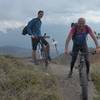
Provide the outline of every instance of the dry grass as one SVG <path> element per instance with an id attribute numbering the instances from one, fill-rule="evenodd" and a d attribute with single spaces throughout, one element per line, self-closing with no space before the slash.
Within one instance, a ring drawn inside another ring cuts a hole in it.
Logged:
<path id="1" fill-rule="evenodd" d="M 94 100 L 100 100 L 100 63 L 95 64 L 93 66 L 92 77 L 94 81 L 94 85 L 95 85 L 97 91 L 96 96 L 95 98 L 94 96 Z"/>
<path id="2" fill-rule="evenodd" d="M 48 75 L 36 66 L 25 64 L 21 61 L 20 60 L 20 59 L 9 56 L 0 56 L 0 100 L 59 100 L 59 93 L 57 92 L 57 88 L 55 78 L 53 75 L 49 74 Z"/>

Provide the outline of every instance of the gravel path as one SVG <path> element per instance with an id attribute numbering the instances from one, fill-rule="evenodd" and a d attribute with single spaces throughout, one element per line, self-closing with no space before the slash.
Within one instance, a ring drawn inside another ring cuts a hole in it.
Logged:
<path id="1" fill-rule="evenodd" d="M 79 84 L 79 79 L 78 70 L 76 69 L 77 70 L 74 69 L 73 77 L 71 78 L 67 78 L 69 70 L 69 67 L 67 66 L 54 64 L 50 64 L 50 68 L 52 73 L 55 75 L 56 75 L 59 88 L 59 90 L 61 93 L 63 98 L 61 99 L 64 100 L 81 100 L 81 88 Z M 92 82 L 93 81 L 89 81 L 89 88 L 88 86 L 89 94 L 89 100 L 93 100 L 94 92 L 94 86 Z"/>
<path id="2" fill-rule="evenodd" d="M 62 100 L 82 100 L 81 97 L 81 89 L 79 81 L 79 77 L 78 70 L 76 69 L 74 69 L 72 78 L 67 78 L 69 70 L 69 65 L 63 65 L 51 63 L 49 64 L 49 68 L 48 68 L 50 73 L 54 74 L 57 78 L 58 88 L 59 86 L 59 92 L 60 92 L 62 96 Z M 94 90 L 95 92 L 94 86 L 92 81 L 89 81 L 89 83 L 88 90 L 89 90 L 88 92 L 89 96 L 89 100 L 93 100 L 94 95 L 95 97 L 95 93 Z M 31 64 L 32 64 L 30 61 L 30 59 L 26 59 L 25 61 Z"/>

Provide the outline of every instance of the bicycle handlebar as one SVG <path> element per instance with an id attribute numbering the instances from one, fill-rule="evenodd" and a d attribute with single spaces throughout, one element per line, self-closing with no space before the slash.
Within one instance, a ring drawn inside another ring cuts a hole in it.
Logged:
<path id="1" fill-rule="evenodd" d="M 50 36 L 34 36 L 34 38 L 39 39 L 43 39 L 50 38 Z"/>
<path id="2" fill-rule="evenodd" d="M 37 38 L 50 38 L 50 36 L 37 36 Z"/>

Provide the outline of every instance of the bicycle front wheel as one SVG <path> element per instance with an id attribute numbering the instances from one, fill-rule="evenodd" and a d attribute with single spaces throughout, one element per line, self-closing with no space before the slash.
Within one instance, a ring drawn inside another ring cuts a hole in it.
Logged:
<path id="1" fill-rule="evenodd" d="M 82 86 L 82 100 L 88 100 L 88 86 Z"/>
<path id="2" fill-rule="evenodd" d="M 86 66 L 83 62 L 80 67 L 80 83 L 82 91 L 82 100 L 88 100 L 88 82 L 87 75 Z"/>
<path id="3" fill-rule="evenodd" d="M 48 66 L 48 55 L 46 51 L 44 50 L 43 49 L 42 54 L 44 61 L 44 62 L 46 69 Z"/>

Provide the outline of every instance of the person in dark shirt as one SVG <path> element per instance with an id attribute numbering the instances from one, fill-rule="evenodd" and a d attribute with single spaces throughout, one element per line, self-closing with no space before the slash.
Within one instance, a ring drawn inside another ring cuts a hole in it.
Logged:
<path id="1" fill-rule="evenodd" d="M 38 11 L 37 17 L 33 19 L 30 21 L 29 22 L 27 26 L 28 33 L 31 35 L 32 45 L 33 52 L 32 53 L 32 57 L 34 64 L 38 64 L 36 56 L 36 52 L 37 46 L 40 40 L 40 39 L 37 37 L 42 36 L 41 33 L 41 23 L 42 25 L 41 18 L 43 17 L 44 13 L 41 9 L 40 11 Z M 46 46 L 46 49 L 48 53 L 48 57 L 50 60 L 49 47 L 49 43 L 44 39 L 42 39 L 42 43 Z"/>

